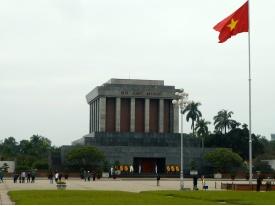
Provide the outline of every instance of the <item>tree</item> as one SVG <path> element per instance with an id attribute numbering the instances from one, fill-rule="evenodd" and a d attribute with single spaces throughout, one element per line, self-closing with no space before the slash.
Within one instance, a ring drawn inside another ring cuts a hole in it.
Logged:
<path id="1" fill-rule="evenodd" d="M 101 151 L 94 147 L 88 146 L 80 146 L 82 147 L 77 147 L 73 149 L 67 154 L 68 164 L 70 166 L 74 168 L 79 168 L 90 169 L 97 169 L 103 166 L 103 165 L 105 158 L 104 154 Z"/>
<path id="2" fill-rule="evenodd" d="M 7 173 L 9 168 L 9 165 L 6 163 L 4 163 L 1 169 L 3 170 L 3 172 Z"/>
<path id="3" fill-rule="evenodd" d="M 191 101 L 193 102 L 189 103 L 183 111 L 182 113 L 184 114 L 187 113 L 186 116 L 186 120 L 188 123 L 190 118 L 192 122 L 191 127 L 192 131 L 193 129 L 193 137 L 195 134 L 195 123 L 202 115 L 198 108 L 201 104 L 202 103 Z"/>
<path id="4" fill-rule="evenodd" d="M 228 149 L 224 148 L 219 148 L 215 150 L 206 154 L 205 157 L 205 159 L 209 162 L 216 172 L 231 172 L 237 168 L 240 168 L 243 164 L 243 160 L 238 154 L 233 152 Z"/>
<path id="5" fill-rule="evenodd" d="M 29 142 L 31 146 L 28 151 L 29 151 L 29 154 L 34 155 L 35 155 L 40 158 L 47 158 L 48 156 L 48 152 L 50 151 L 51 145 L 51 141 L 45 137 L 38 135 L 32 135 L 34 136 L 30 137 L 30 141 Z"/>
<path id="6" fill-rule="evenodd" d="M 224 129 L 224 134 L 228 133 L 227 132 L 227 129 L 233 129 L 237 128 L 240 124 L 240 123 L 232 119 L 231 118 L 231 117 L 233 113 L 232 111 L 222 110 L 220 111 L 219 111 L 217 115 L 212 119 L 214 119 L 214 123 L 216 131 L 218 131 L 222 132 Z"/>
<path id="7" fill-rule="evenodd" d="M 195 129 L 197 133 L 197 135 L 201 138 L 202 144 L 202 148 L 204 148 L 204 139 L 209 133 L 208 128 L 207 124 L 208 125 L 212 123 L 208 121 L 205 121 L 205 119 L 199 119 L 196 123 Z"/>
<path id="8" fill-rule="evenodd" d="M 5 159 L 15 159 L 13 158 L 17 155 L 18 149 L 18 144 L 15 139 L 14 137 L 7 137 L 9 138 L 5 138 L 3 142 L 0 146 L 0 153 L 4 160 Z"/>

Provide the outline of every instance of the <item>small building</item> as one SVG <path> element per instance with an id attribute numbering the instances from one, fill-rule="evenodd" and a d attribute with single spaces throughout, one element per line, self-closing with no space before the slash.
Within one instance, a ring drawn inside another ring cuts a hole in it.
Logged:
<path id="1" fill-rule="evenodd" d="M 275 141 L 275 134 L 271 134 L 271 141 Z"/>
<path id="2" fill-rule="evenodd" d="M 109 163 L 114 164 L 117 160 L 123 165 L 133 165 L 135 172 L 150 173 L 154 173 L 157 167 L 158 172 L 166 172 L 166 168 L 179 168 L 180 164 L 180 145 L 179 122 L 179 107 L 172 104 L 172 100 L 176 98 L 175 92 L 180 91 L 173 86 L 165 85 L 163 80 L 116 79 L 111 79 L 102 85 L 95 87 L 92 91 L 87 94 L 86 99 L 89 106 L 89 133 L 81 138 L 72 142 L 72 146 L 79 145 L 89 145 L 94 146 L 103 151 Z M 184 135 L 183 149 L 184 163 L 184 170 L 189 170 L 190 161 L 195 162 L 199 165 L 202 157 L 202 151 L 199 140 Z M 73 147 L 65 145 L 62 149 L 62 154 L 61 161 L 65 162 L 66 153 Z M 204 152 L 210 150 L 206 148 Z"/>

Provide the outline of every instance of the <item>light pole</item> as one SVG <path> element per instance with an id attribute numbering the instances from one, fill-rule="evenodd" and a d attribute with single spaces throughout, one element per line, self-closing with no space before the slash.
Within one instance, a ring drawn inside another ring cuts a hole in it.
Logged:
<path id="1" fill-rule="evenodd" d="M 188 94 L 183 91 L 185 90 L 181 89 L 180 88 L 180 92 L 176 92 L 175 94 L 177 97 L 177 99 L 174 99 L 172 102 L 174 105 L 179 107 L 181 116 L 181 157 L 180 176 L 180 189 L 183 190 L 184 188 L 184 182 L 183 165 L 183 112 L 185 108 L 188 104 Z"/>

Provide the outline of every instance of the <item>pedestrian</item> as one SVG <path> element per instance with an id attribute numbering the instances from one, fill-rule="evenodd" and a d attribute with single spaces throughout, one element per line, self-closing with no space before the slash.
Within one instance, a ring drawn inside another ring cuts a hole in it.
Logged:
<path id="1" fill-rule="evenodd" d="M 158 167 L 156 163 L 155 168 L 155 174 L 158 174 Z"/>
<path id="2" fill-rule="evenodd" d="M 193 190 L 198 190 L 197 185 L 198 176 L 197 178 L 196 174 L 193 178 Z"/>
<path id="3" fill-rule="evenodd" d="M 21 176 L 21 182 L 24 183 L 25 183 L 26 173 L 25 171 L 22 171 Z"/>
<path id="4" fill-rule="evenodd" d="M 88 171 L 87 174 L 87 180 L 90 181 L 91 175 L 90 171 Z"/>
<path id="5" fill-rule="evenodd" d="M 66 182 L 68 179 L 69 175 L 67 173 L 64 175 Z"/>
<path id="6" fill-rule="evenodd" d="M 29 170 L 27 173 L 27 183 L 30 183 L 31 179 L 31 172 Z"/>
<path id="7" fill-rule="evenodd" d="M 139 165 L 139 174 L 141 174 L 141 170 L 142 170 L 140 163 Z"/>
<path id="8" fill-rule="evenodd" d="M 270 177 L 268 177 L 266 183 L 266 191 L 271 191 L 272 189 L 272 185 Z"/>
<path id="9" fill-rule="evenodd" d="M 59 181 L 61 181 L 63 176 L 62 173 L 59 173 L 58 178 Z"/>
<path id="10" fill-rule="evenodd" d="M 112 177 L 114 172 L 114 170 L 112 166 L 110 169 L 110 177 Z"/>
<path id="11" fill-rule="evenodd" d="M 57 184 L 58 180 L 59 175 L 57 171 L 55 173 L 55 181 Z"/>
<path id="12" fill-rule="evenodd" d="M 85 169 L 83 173 L 84 179 L 84 181 L 87 181 L 87 177 L 88 175 L 86 170 Z"/>
<path id="13" fill-rule="evenodd" d="M 101 177 L 100 172 L 96 172 L 95 170 L 95 172 L 97 179 L 100 179 Z"/>
<path id="14" fill-rule="evenodd" d="M 201 177 L 202 186 L 203 187 L 201 188 L 206 190 L 207 189 L 206 182 L 203 174 Z"/>
<path id="15" fill-rule="evenodd" d="M 2 182 L 3 184 L 4 173 L 2 169 L 0 169 L 0 182 Z"/>
<path id="16" fill-rule="evenodd" d="M 18 175 L 15 171 L 14 173 L 13 178 L 14 183 L 17 183 Z"/>
<path id="17" fill-rule="evenodd" d="M 32 170 L 31 173 L 31 183 L 34 183 L 35 182 L 36 174 L 35 170 Z"/>
<path id="18" fill-rule="evenodd" d="M 53 173 L 51 171 L 48 176 L 49 181 L 50 179 L 50 184 L 53 184 Z"/>
<path id="19" fill-rule="evenodd" d="M 157 174 L 157 186 L 161 185 L 159 184 L 160 180 L 160 176 L 161 175 Z"/>
<path id="20" fill-rule="evenodd" d="M 97 172 L 93 171 L 93 181 L 95 181 L 96 177 L 96 173 Z"/>
<path id="21" fill-rule="evenodd" d="M 130 165 L 130 173 L 133 173 L 134 170 L 133 165 Z"/>
<path id="22" fill-rule="evenodd" d="M 261 187 L 262 181 L 261 176 L 260 178 L 260 174 L 257 178 L 256 192 L 257 190 L 259 192 Z"/>
<path id="23" fill-rule="evenodd" d="M 22 183 L 22 179 L 20 171 L 19 174 L 19 183 Z"/>

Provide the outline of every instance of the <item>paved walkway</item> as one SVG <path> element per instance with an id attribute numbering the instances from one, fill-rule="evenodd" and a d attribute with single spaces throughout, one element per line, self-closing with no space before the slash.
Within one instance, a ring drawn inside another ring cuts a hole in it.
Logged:
<path id="1" fill-rule="evenodd" d="M 134 192 L 146 191 L 155 190 L 179 190 L 179 179 L 174 179 L 162 178 L 160 181 L 160 186 L 156 186 L 156 179 L 151 178 L 145 179 L 139 179 L 135 178 L 131 179 L 115 179 L 104 178 L 94 181 L 86 182 L 82 180 L 78 179 L 69 179 L 67 182 L 67 189 L 74 190 L 114 190 Z M 0 204 L 12 204 L 7 194 L 8 191 L 15 190 L 56 190 L 56 184 L 50 184 L 48 180 L 44 179 L 39 179 L 34 183 L 16 183 L 15 185 L 11 179 L 4 180 L 4 183 L 0 183 Z M 221 186 L 221 182 L 233 182 L 231 181 L 211 180 L 206 179 L 206 183 L 210 190 L 220 190 Z M 191 189 L 193 184 L 192 179 L 184 179 L 185 187 Z M 201 182 L 198 178 L 198 188 L 201 189 L 202 187 Z M 243 182 L 249 183 L 247 181 L 234 181 L 234 183 Z"/>

